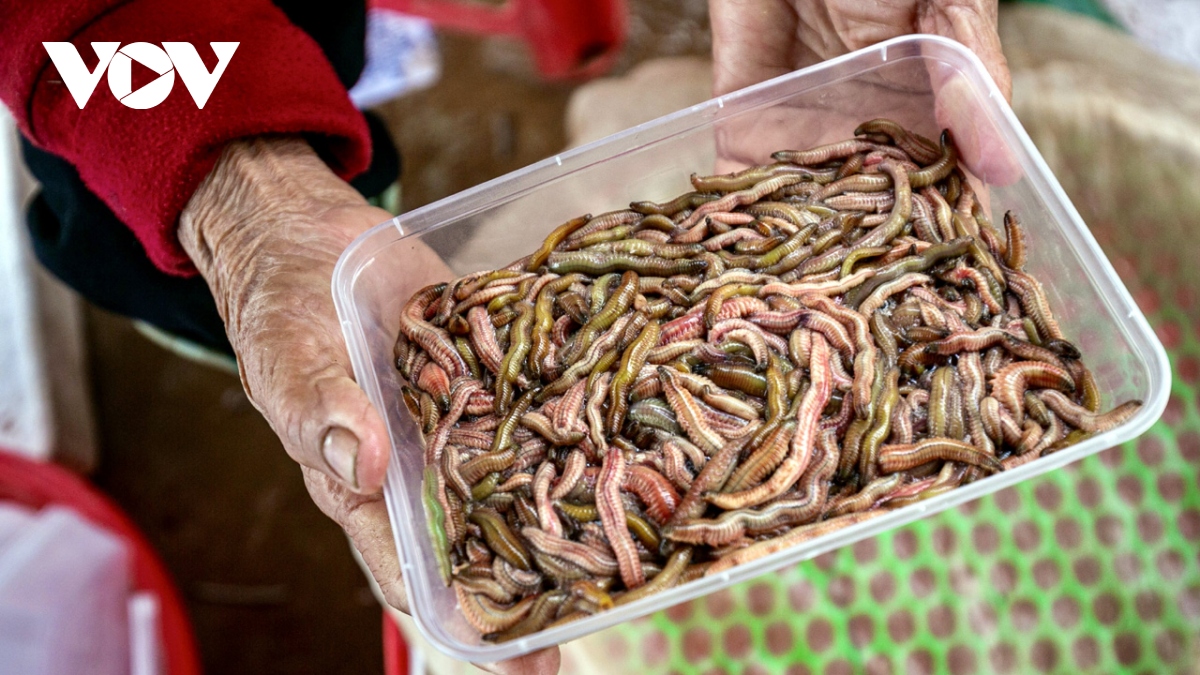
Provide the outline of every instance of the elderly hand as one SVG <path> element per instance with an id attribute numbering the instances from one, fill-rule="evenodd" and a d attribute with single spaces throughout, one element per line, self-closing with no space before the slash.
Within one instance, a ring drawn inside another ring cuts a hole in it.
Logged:
<path id="1" fill-rule="evenodd" d="M 957 40 L 978 55 L 1006 98 L 1011 98 L 1011 80 L 997 31 L 997 0 L 710 0 L 710 7 L 714 44 L 714 87 L 718 96 L 897 36 L 918 33 L 934 34 Z"/>
<path id="2" fill-rule="evenodd" d="M 242 382 L 248 397 L 269 422 L 291 457 L 300 464 L 306 485 L 317 506 L 344 529 L 365 560 L 391 606 L 409 611 L 381 489 L 390 450 L 386 427 L 354 380 L 331 294 L 331 276 L 339 255 L 357 235 L 392 216 L 386 211 L 369 206 L 353 188 L 335 176 L 303 140 L 260 138 L 231 143 L 182 213 L 178 232 L 181 242 L 210 287 L 238 358 Z M 558 650 L 548 650 L 490 667 L 496 672 L 515 673 L 555 672 L 558 666 Z M 451 277 L 451 273 L 431 250 L 409 262 L 414 275 Z"/>
<path id="3" fill-rule="evenodd" d="M 997 30 L 997 0 L 709 0 L 714 43 L 714 94 L 721 95 L 891 38 L 916 33 L 934 34 L 954 39 L 973 51 L 981 60 L 1005 98 L 1011 100 L 1012 82 Z M 1006 184 L 1019 177 L 1019 169 L 1005 151 L 1003 142 L 996 138 L 990 125 L 980 123 L 962 93 L 962 79 L 932 73 L 937 94 L 936 115 L 940 126 L 951 128 L 968 167 L 989 183 Z"/>

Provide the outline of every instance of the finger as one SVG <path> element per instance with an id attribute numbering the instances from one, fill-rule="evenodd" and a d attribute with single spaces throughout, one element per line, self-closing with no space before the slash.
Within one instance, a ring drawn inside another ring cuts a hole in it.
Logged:
<path id="1" fill-rule="evenodd" d="M 713 42 L 713 94 L 721 96 L 754 84 L 789 73 L 800 65 L 795 58 L 798 47 L 797 33 L 799 18 L 790 0 L 709 0 Z M 789 125 L 760 125 L 757 120 L 744 117 L 722 120 L 716 137 L 717 153 L 713 168 L 715 174 L 735 171 L 763 161 L 771 152 L 789 146 L 793 136 L 785 131 Z M 789 118 L 797 111 L 783 111 Z"/>
<path id="2" fill-rule="evenodd" d="M 269 316 L 250 320 L 261 324 L 254 327 L 244 349 L 238 349 L 244 387 L 282 440 L 287 451 L 300 464 L 329 474 L 349 489 L 366 494 L 378 492 L 382 486 L 389 450 L 386 431 L 381 420 L 362 390 L 350 376 L 348 356 L 331 315 L 332 303 L 321 299 L 310 289 L 295 300 L 328 306 L 317 312 L 291 305 L 271 310 Z"/>
<path id="3" fill-rule="evenodd" d="M 988 116 L 979 114 L 982 94 L 959 72 L 932 64 L 929 71 L 935 94 L 935 116 L 940 126 L 951 130 L 964 164 L 985 183 L 1002 186 L 1012 184 L 1021 178 L 1022 170 L 999 131 Z M 918 30 L 941 35 L 958 41 L 978 56 L 1006 100 L 1011 100 L 1011 79 L 1005 58 L 1001 50 L 997 26 L 997 2 L 985 0 L 942 0 L 923 6 L 918 16 Z"/>
<path id="4" fill-rule="evenodd" d="M 797 17 L 794 10 L 786 0 L 709 0 L 713 42 L 713 81 L 714 95 L 719 96 L 789 72 L 795 67 L 791 58 L 796 40 Z"/>
<path id="5" fill-rule="evenodd" d="M 935 116 L 940 126 L 951 130 L 962 160 L 968 169 L 986 184 L 1001 186 L 1011 185 L 1021 178 L 1023 172 L 1020 165 L 994 123 L 989 116 L 978 114 L 982 102 L 979 93 L 964 75 L 955 73 L 946 77 L 936 86 L 935 103 Z"/>

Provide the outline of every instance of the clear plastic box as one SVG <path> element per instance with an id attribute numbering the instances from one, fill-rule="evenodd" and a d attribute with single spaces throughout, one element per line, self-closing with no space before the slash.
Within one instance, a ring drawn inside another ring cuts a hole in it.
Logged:
<path id="1" fill-rule="evenodd" d="M 497 661 L 561 643 L 704 595 L 974 499 L 1138 436 L 1161 415 L 1168 397 L 1170 374 L 1165 351 L 976 56 L 954 41 L 930 36 L 908 35 L 701 104 L 554 157 L 381 224 L 359 237 L 343 254 L 334 273 L 333 291 L 357 379 L 389 426 L 393 450 L 384 489 L 414 618 L 425 636 L 445 653 L 469 661 Z M 771 150 L 808 147 L 849 137 L 858 122 L 885 116 L 932 138 L 947 125 L 968 155 L 980 156 L 974 176 L 986 190 L 992 216 L 1015 210 L 1029 231 L 1029 270 L 1042 281 L 1065 334 L 1083 349 L 1085 360 L 1095 372 L 1107 407 L 1134 398 L 1145 404 L 1126 424 L 1047 457 L 750 563 L 566 625 L 500 645 L 485 644 L 458 612 L 454 593 L 440 582 L 420 500 L 423 456 L 421 437 L 400 398 L 401 380 L 391 361 L 401 305 L 422 286 L 481 269 L 500 267 L 535 249 L 552 228 L 574 216 L 620 208 L 632 200 L 667 199 L 690 189 L 687 176 L 694 171 L 726 171 L 766 161 Z M 451 270 L 421 261 L 424 246 L 443 256 Z"/>

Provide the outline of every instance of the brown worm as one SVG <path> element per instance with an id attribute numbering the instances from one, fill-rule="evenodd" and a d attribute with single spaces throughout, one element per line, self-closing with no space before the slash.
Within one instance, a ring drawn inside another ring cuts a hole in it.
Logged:
<path id="1" fill-rule="evenodd" d="M 1002 470 L 996 458 L 981 452 L 972 445 L 950 438 L 932 438 L 918 443 L 903 445 L 889 445 L 880 449 L 879 458 L 880 469 L 885 473 L 892 473 L 909 470 L 932 461 L 955 461 L 967 463 L 993 471 Z"/>
<path id="2" fill-rule="evenodd" d="M 629 590 L 646 583 L 632 538 L 626 524 L 624 506 L 620 498 L 620 488 L 624 480 L 626 465 L 624 456 L 620 448 L 610 447 L 605 457 L 597 484 L 597 509 L 609 543 L 615 553 L 622 581 Z"/>

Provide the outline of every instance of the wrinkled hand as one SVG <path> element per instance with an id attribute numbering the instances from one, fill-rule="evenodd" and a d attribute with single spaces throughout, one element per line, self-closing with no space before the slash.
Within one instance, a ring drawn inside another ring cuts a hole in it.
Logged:
<path id="1" fill-rule="evenodd" d="M 379 584 L 389 604 L 407 613 L 408 605 L 381 489 L 390 450 L 385 424 L 354 380 L 331 294 L 331 277 L 338 257 L 357 235 L 392 216 L 386 211 L 369 206 L 354 189 L 334 175 L 305 142 L 296 139 L 259 139 L 232 142 L 182 213 L 178 233 L 184 247 L 208 283 L 238 359 L 242 382 L 250 401 L 264 415 L 290 455 L 301 466 L 307 488 L 318 507 L 346 531 Z M 490 667 L 497 673 L 541 673 L 557 671 L 558 651 L 549 650 Z M 410 261 L 411 273 L 427 278 L 452 276 L 436 254 L 430 251 Z"/>
<path id="2" fill-rule="evenodd" d="M 997 0 L 710 0 L 714 45 L 714 87 L 719 95 L 896 37 L 917 33 L 933 34 L 957 40 L 979 56 L 1006 98 L 1011 98 L 1011 80 L 997 31 Z"/>
<path id="3" fill-rule="evenodd" d="M 997 0 L 710 0 L 714 63 L 714 89 L 717 96 L 893 38 L 914 33 L 935 34 L 958 41 L 978 55 L 1005 98 L 1011 100 L 1012 82 L 997 30 Z M 1003 184 L 1015 179 L 1015 169 L 1000 140 L 992 136 L 990 127 L 973 123 L 971 110 L 957 106 L 963 99 L 955 89 L 964 83 L 951 78 L 933 83 L 938 95 L 936 115 L 940 126 L 954 128 L 958 144 L 969 166 L 991 182 Z"/>

